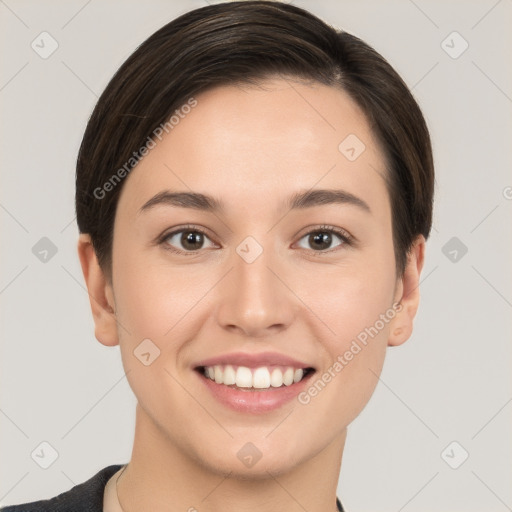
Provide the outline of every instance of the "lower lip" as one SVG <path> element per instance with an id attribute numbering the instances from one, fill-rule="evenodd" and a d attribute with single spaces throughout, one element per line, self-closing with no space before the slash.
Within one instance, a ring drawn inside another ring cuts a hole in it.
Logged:
<path id="1" fill-rule="evenodd" d="M 257 414 L 268 412 L 279 408 L 291 400 L 304 390 L 308 382 L 315 372 L 310 373 L 300 381 L 289 386 L 282 386 L 278 388 L 271 387 L 267 389 L 259 390 L 254 390 L 250 388 L 246 391 L 241 389 L 233 388 L 216 382 L 206 377 L 201 373 L 196 371 L 200 378 L 204 383 L 216 399 L 222 404 L 236 411 Z"/>

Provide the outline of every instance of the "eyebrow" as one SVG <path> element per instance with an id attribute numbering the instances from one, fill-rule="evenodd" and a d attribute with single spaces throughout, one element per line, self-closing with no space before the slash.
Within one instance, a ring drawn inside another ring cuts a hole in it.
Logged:
<path id="1" fill-rule="evenodd" d="M 351 193 L 343 190 L 335 189 L 314 189 L 306 191 L 294 193 L 288 200 L 285 205 L 289 210 L 305 209 L 317 206 L 335 204 L 342 204 L 355 206 L 364 211 L 371 214 L 371 210 L 369 206 L 365 201 Z M 210 212 L 223 212 L 224 208 L 222 202 L 215 198 L 201 193 L 191 192 L 171 192 L 166 190 L 157 194 L 147 201 L 139 210 L 138 215 L 159 205 L 195 209 Z"/>

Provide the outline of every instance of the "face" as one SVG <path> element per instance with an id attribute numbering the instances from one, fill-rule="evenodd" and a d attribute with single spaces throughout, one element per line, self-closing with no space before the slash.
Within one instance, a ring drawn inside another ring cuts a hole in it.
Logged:
<path id="1" fill-rule="evenodd" d="M 404 312 L 392 305 L 402 299 L 405 283 L 395 275 L 390 202 L 383 176 L 386 172 L 384 157 L 362 112 L 344 92 L 327 86 L 275 79 L 265 81 L 262 87 L 218 87 L 195 97 L 197 104 L 147 155 L 127 177 L 117 206 L 113 242 L 113 275 L 112 296 L 117 322 L 112 338 L 118 340 L 127 377 L 145 417 L 167 441 L 211 471 L 257 475 L 286 471 L 343 442 L 347 426 L 367 403 L 377 383 L 387 347 L 396 332 L 404 331 Z M 198 193 L 210 197 L 212 209 L 199 200 L 162 198 L 162 193 Z M 261 460 L 251 468 L 246 457 L 261 454 Z M 292 200 L 306 193 L 301 202 Z"/>

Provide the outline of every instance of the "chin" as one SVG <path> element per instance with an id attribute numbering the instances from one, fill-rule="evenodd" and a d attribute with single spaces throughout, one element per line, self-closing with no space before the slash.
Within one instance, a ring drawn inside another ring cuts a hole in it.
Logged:
<path id="1" fill-rule="evenodd" d="M 297 449 L 290 446 L 290 450 L 282 450 L 283 444 L 279 442 L 272 446 L 267 442 L 266 447 L 260 450 L 256 447 L 257 443 L 245 442 L 233 442 L 231 446 L 222 445 L 205 451 L 204 447 L 196 456 L 199 463 L 209 471 L 217 473 L 224 477 L 229 474 L 231 478 L 243 480 L 263 480 L 268 479 L 270 475 L 275 476 L 285 474 L 293 470 L 301 462 L 297 457 Z"/>

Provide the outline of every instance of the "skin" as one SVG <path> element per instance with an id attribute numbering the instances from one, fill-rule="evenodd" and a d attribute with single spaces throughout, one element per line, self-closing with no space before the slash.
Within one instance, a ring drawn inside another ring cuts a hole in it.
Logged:
<path id="1" fill-rule="evenodd" d="M 347 428 L 368 402 L 376 386 L 388 346 L 400 345 L 410 337 L 419 301 L 419 280 L 424 261 L 425 239 L 421 235 L 416 239 L 403 277 L 396 278 L 389 197 L 384 183 L 385 158 L 362 112 L 345 92 L 319 84 L 279 78 L 265 80 L 264 87 L 219 87 L 196 96 L 198 104 L 130 173 L 121 193 L 116 214 L 113 242 L 113 278 L 110 284 L 98 264 L 88 234 L 80 235 L 78 250 L 93 313 L 96 339 L 106 346 L 119 345 L 128 381 L 138 401 L 132 458 L 118 485 L 123 510 L 188 510 L 191 506 L 202 512 L 259 511 L 318 512 L 333 511 Z M 227 409 L 213 398 L 193 370 L 194 363 L 205 358 L 236 351 L 250 352 L 275 351 L 306 361 L 317 369 L 316 379 L 346 351 L 356 336 L 399 301 L 403 309 L 306 405 L 294 400 L 274 411 L 256 416 Z M 203 192 L 223 201 L 225 211 L 217 213 L 160 205 L 140 215 L 137 210 L 149 199 L 163 190 Z M 345 189 L 368 203 L 371 214 L 349 204 L 329 204 L 289 212 L 284 201 L 294 192 L 316 188 Z M 207 236 L 192 256 L 168 251 L 164 244 L 186 251 L 179 234 L 160 245 L 153 243 L 159 236 L 190 223 L 207 231 Z M 355 245 L 347 245 L 335 235 L 323 251 L 306 236 L 324 224 L 345 230 L 357 239 Z M 337 148 L 348 134 L 356 134 L 367 148 L 354 162 L 349 161 Z M 144 338 L 150 338 L 162 351 L 150 366 L 143 365 L 132 353 Z M 248 235 L 253 236 L 264 250 L 250 265 L 235 250 Z M 242 464 L 236 453 L 249 441 L 261 451 L 262 458 L 251 469 Z"/>

